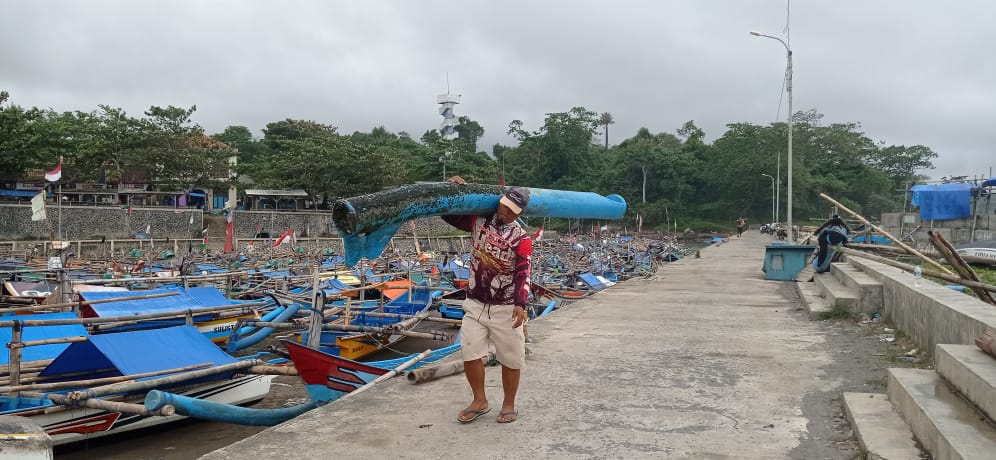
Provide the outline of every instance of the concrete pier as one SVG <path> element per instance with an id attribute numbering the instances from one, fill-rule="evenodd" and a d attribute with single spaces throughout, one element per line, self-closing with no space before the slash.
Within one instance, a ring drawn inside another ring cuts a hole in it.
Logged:
<path id="1" fill-rule="evenodd" d="M 800 304 L 793 282 L 766 281 L 762 272 L 764 247 L 771 239 L 754 231 L 702 250 L 700 258 L 688 258 L 663 266 L 652 279 L 631 280 L 530 323 L 531 342 L 517 402 L 519 420 L 506 425 L 495 422 L 502 399 L 499 368 L 487 368 L 487 383 L 492 412 L 467 425 L 457 423 L 456 413 L 470 402 L 470 391 L 462 374 L 415 386 L 397 378 L 354 398 L 320 408 L 203 457 L 211 460 L 255 458 L 654 458 L 810 458 L 793 451 L 809 436 L 813 425 L 805 415 L 806 399 L 835 388 L 835 381 L 824 373 L 835 359 L 826 346 L 827 334 L 821 322 L 811 321 L 797 310 Z"/>

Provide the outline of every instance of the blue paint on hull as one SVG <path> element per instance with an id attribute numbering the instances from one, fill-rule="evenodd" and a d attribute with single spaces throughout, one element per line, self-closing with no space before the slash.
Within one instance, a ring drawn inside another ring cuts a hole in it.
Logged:
<path id="1" fill-rule="evenodd" d="M 447 215 L 489 215 L 495 212 L 504 188 L 499 186 L 476 184 L 460 185 L 452 183 L 434 183 L 404 186 L 397 189 L 335 201 L 333 208 L 333 220 L 344 241 L 345 263 L 353 267 L 362 257 L 375 258 L 379 256 L 403 223 L 416 218 Z M 582 192 L 533 188 L 529 188 L 530 201 L 524 212 L 525 217 L 547 217 L 615 220 L 622 217 L 626 209 L 626 201 L 619 195 L 604 196 L 591 192 Z"/>

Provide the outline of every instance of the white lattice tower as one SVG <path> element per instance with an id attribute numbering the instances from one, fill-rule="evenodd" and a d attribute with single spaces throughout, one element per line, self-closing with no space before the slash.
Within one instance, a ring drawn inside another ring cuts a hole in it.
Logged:
<path id="1" fill-rule="evenodd" d="M 444 118 L 440 126 L 440 131 L 442 139 L 447 140 L 452 140 L 458 138 L 458 132 L 454 129 L 458 124 L 458 119 L 454 112 L 455 105 L 460 103 L 460 95 L 456 95 L 449 93 L 437 96 L 437 102 L 440 106 L 439 111 L 440 115 Z"/>

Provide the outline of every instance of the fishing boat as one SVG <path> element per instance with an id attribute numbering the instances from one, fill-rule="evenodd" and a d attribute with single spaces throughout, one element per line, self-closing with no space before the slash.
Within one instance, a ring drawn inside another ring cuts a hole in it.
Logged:
<path id="1" fill-rule="evenodd" d="M 386 347 L 394 345 L 407 337 L 400 331 L 410 331 L 426 317 L 435 297 L 441 294 L 441 290 L 435 290 L 422 286 L 415 286 L 388 303 L 372 311 L 366 308 L 358 311 L 343 311 L 341 315 L 334 315 L 329 318 L 332 325 L 351 326 L 350 330 L 322 330 L 318 348 L 325 353 L 350 359 L 359 359 Z M 308 343 L 308 335 L 305 331 L 296 334 L 297 342 Z M 382 332 L 365 332 L 359 329 L 366 328 L 376 328 Z"/>
<path id="2" fill-rule="evenodd" d="M 996 248 L 988 247 L 966 247 L 964 248 L 956 249 L 957 253 L 963 256 L 975 257 L 990 260 L 996 263 Z"/>
<path id="3" fill-rule="evenodd" d="M 320 405 L 336 400 L 347 394 L 356 390 L 373 381 L 409 359 L 410 357 L 364 363 L 344 358 L 312 349 L 292 341 L 284 340 L 283 344 L 286 348 L 300 377 L 305 384 L 307 392 L 313 401 Z M 459 343 L 434 350 L 431 356 L 420 361 L 419 365 L 439 360 L 459 350 Z"/>
<path id="4" fill-rule="evenodd" d="M 250 303 L 226 298 L 216 287 L 193 287 L 186 289 L 179 287 L 167 287 L 157 289 L 137 291 L 88 291 L 79 293 L 83 303 L 79 316 L 85 318 L 122 317 L 162 312 L 194 310 L 212 307 L 232 306 L 232 311 L 195 314 L 193 318 L 194 326 L 215 343 L 224 344 L 240 319 L 256 318 L 258 314 L 269 314 L 277 303 L 253 309 L 239 307 Z M 134 322 L 101 328 L 105 332 L 116 332 L 130 330 L 166 327 L 184 324 L 185 318 L 168 319 Z M 87 303 L 88 301 L 121 299 L 127 297 L 133 299 L 98 303 Z M 160 294 L 176 294 L 171 296 L 153 297 Z M 148 298 L 134 298 L 137 293 Z"/>
<path id="5" fill-rule="evenodd" d="M 0 399 L 0 415 L 24 416 L 42 427 L 56 445 L 144 428 L 183 419 L 183 415 L 149 416 L 151 412 L 143 410 L 117 410 L 113 409 L 140 407 L 149 389 L 164 389 L 193 398 L 233 405 L 251 404 L 264 398 L 269 391 L 273 375 L 239 375 L 247 368 L 257 364 L 258 360 L 241 360 L 226 354 L 193 326 L 178 326 L 169 328 L 84 336 L 84 340 L 59 345 L 64 349 L 27 383 L 20 384 L 20 388 L 33 387 L 37 390 L 6 388 Z M 50 329 L 47 335 L 61 335 L 72 332 L 48 327 L 30 326 L 24 330 Z M 43 345 L 26 349 L 49 347 L 53 345 Z M 7 396 L 11 391 L 18 396 Z"/>

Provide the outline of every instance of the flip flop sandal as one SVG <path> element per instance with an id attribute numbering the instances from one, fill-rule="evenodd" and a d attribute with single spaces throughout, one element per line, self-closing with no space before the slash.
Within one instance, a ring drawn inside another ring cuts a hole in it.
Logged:
<path id="1" fill-rule="evenodd" d="M 515 411 L 501 412 L 500 413 L 497 419 L 497 423 L 509 423 L 513 422 L 517 420 L 517 416 L 518 414 L 516 409 Z"/>
<path id="2" fill-rule="evenodd" d="M 486 414 L 490 412 L 492 408 L 488 407 L 480 410 L 473 410 L 465 409 L 461 411 L 458 415 L 457 420 L 461 423 L 469 423 L 475 420 L 481 416 Z M 467 414 L 471 416 L 470 419 L 466 418 Z"/>

